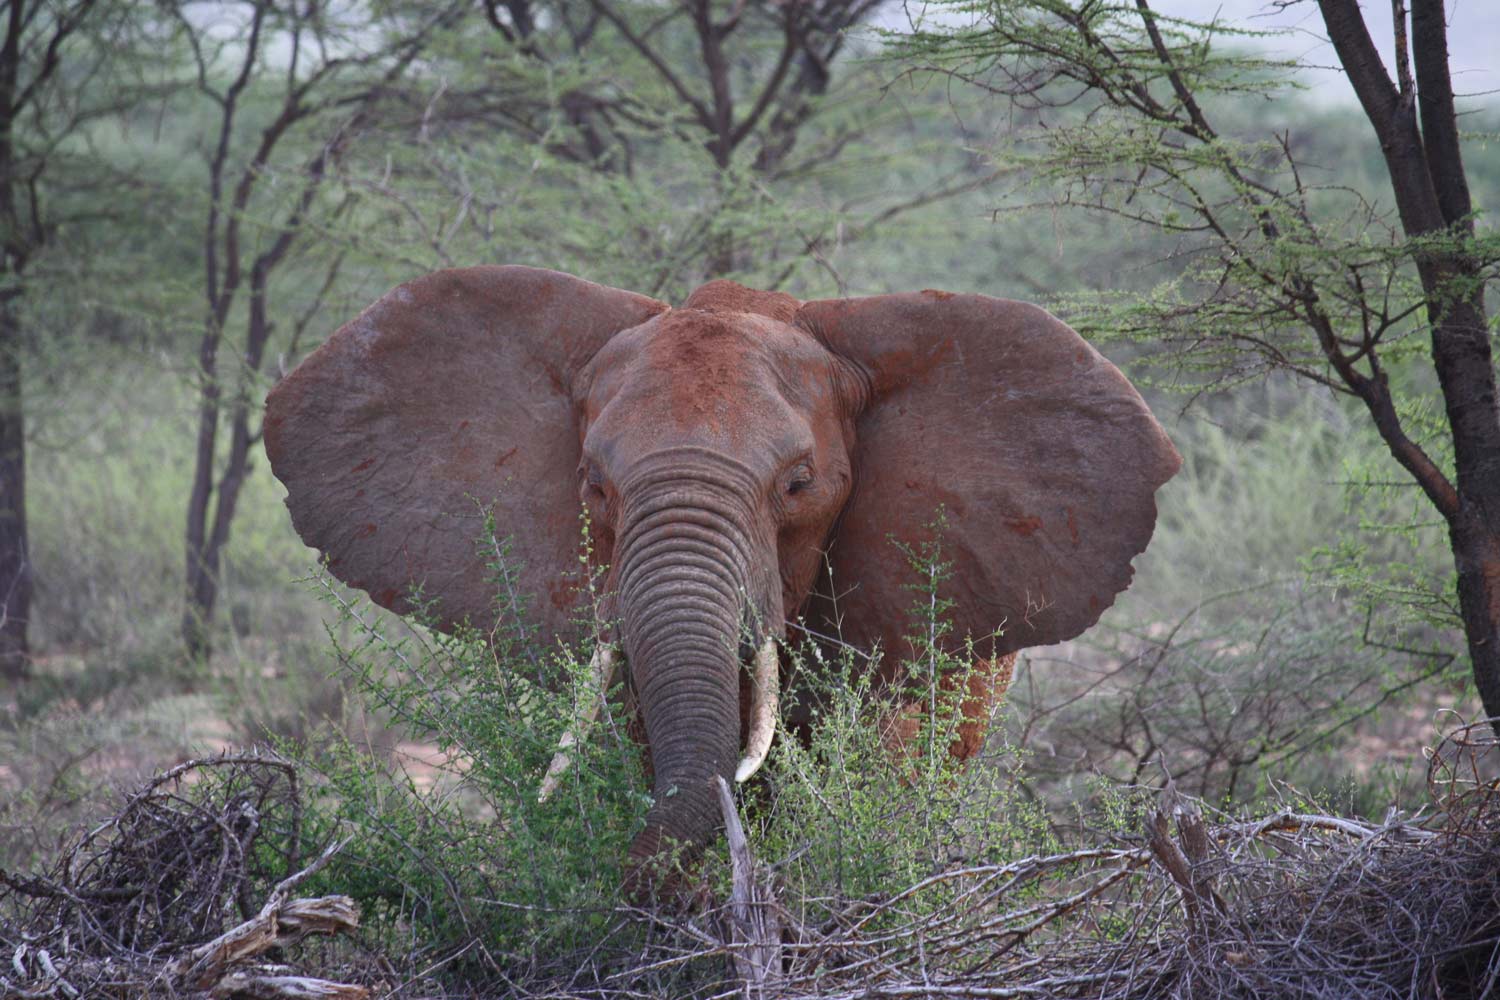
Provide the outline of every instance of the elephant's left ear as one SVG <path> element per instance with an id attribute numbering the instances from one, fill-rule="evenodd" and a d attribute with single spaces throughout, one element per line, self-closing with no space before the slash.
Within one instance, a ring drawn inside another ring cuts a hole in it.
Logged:
<path id="1" fill-rule="evenodd" d="M 952 569 L 937 591 L 956 604 L 952 646 L 1004 630 L 978 652 L 986 656 L 1069 639 L 1092 625 L 1132 579 L 1131 562 L 1151 538 L 1156 516 L 1154 492 L 1179 469 L 1180 457 L 1141 398 L 1122 374 L 1074 331 L 1038 306 L 982 296 L 931 292 L 808 302 L 795 320 L 856 370 L 869 393 L 857 406 L 854 489 L 829 553 L 844 638 L 861 645 L 879 640 L 888 652 L 908 657 L 907 637 L 923 630 L 910 611 L 920 601 L 922 575 L 891 540 L 919 549 L 942 510 L 941 556 Z"/>

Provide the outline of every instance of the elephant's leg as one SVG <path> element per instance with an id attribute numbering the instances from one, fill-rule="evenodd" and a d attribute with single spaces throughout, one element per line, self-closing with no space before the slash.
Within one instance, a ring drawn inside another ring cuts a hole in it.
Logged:
<path id="1" fill-rule="evenodd" d="M 967 760 L 977 755 L 983 746 L 993 711 L 1002 699 L 1012 680 L 1017 653 L 975 661 L 968 672 L 943 675 L 938 683 L 945 700 L 958 692 L 961 684 L 960 720 L 948 749 L 951 756 L 958 760 Z M 906 757 L 914 756 L 929 704 L 926 698 L 905 698 L 881 720 L 882 743 L 894 754 Z"/>
<path id="2" fill-rule="evenodd" d="M 1004 697 L 1011 683 L 1018 654 L 1013 652 L 1000 657 L 976 662 L 966 678 L 966 695 L 961 704 L 962 721 L 958 725 L 956 738 L 949 746 L 950 754 L 960 760 L 966 760 L 978 754 L 983 746 L 994 710 Z M 957 682 L 959 677 L 944 678 Z"/>

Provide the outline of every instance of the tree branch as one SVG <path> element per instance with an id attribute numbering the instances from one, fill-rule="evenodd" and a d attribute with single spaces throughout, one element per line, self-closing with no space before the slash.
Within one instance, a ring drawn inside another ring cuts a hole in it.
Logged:
<path id="1" fill-rule="evenodd" d="M 1407 11 L 1404 0 L 1391 0 L 1399 101 L 1403 106 L 1410 107 L 1415 100 L 1415 87 L 1412 78 L 1407 26 Z"/>
<path id="2" fill-rule="evenodd" d="M 1472 208 L 1462 157 L 1449 67 L 1444 4 L 1439 0 L 1415 0 L 1412 17 L 1420 116 L 1428 169 L 1444 221 L 1449 225 L 1460 225 L 1465 232 L 1473 233 Z"/>
<path id="3" fill-rule="evenodd" d="M 1411 107 L 1403 105 L 1399 91 L 1387 75 L 1361 14 L 1357 0 L 1318 0 L 1326 28 L 1348 78 L 1380 140 L 1402 224 L 1409 235 L 1442 229 L 1443 217 L 1427 166 L 1427 158 Z"/>
<path id="4" fill-rule="evenodd" d="M 713 117 L 705 104 L 690 93 L 682 82 L 654 49 L 639 36 L 635 34 L 624 19 L 604 0 L 589 0 L 594 9 L 607 19 L 636 50 L 642 55 L 658 74 L 694 112 L 700 124 L 711 132 L 715 130 Z"/>
<path id="5" fill-rule="evenodd" d="M 735 129 L 730 144 L 736 148 L 752 133 L 771 104 L 780 92 L 798 46 L 798 37 L 795 29 L 795 14 L 789 9 L 785 15 L 784 30 L 784 43 L 776 66 L 771 76 L 762 89 L 750 112 Z"/>

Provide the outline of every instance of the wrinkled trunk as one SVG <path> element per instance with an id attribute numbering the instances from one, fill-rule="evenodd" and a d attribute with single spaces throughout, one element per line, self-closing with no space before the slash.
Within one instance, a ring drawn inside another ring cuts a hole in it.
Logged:
<path id="1" fill-rule="evenodd" d="M 733 776 L 740 752 L 739 684 L 741 628 L 746 602 L 749 555 L 741 508 L 729 493 L 675 476 L 644 483 L 633 490 L 616 550 L 623 642 L 652 754 L 655 801 L 630 851 L 631 877 L 637 895 L 649 895 L 669 885 L 673 862 L 690 862 L 720 825 L 714 778 Z"/>

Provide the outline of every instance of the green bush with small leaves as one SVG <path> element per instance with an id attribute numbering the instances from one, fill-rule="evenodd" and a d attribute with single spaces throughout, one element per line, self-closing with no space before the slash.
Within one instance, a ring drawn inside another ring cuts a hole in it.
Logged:
<path id="1" fill-rule="evenodd" d="M 404 628 L 321 579 L 344 622 L 332 630 L 339 668 L 391 731 L 423 747 L 424 761 L 402 763 L 402 753 L 341 737 L 299 752 L 320 777 L 304 833 L 314 844 L 345 837 L 349 843 L 319 878 L 322 889 L 350 894 L 362 904 L 367 925 L 435 955 L 473 944 L 469 958 L 539 973 L 618 932 L 624 859 L 651 803 L 639 745 L 626 733 L 630 720 L 616 696 L 590 735 L 570 750 L 571 766 L 548 802 L 538 802 L 538 786 L 580 697 L 588 697 L 590 647 L 539 649 L 523 604 L 507 595 L 491 633 Z M 1050 842 L 1040 810 L 1021 799 L 1011 779 L 1016 756 L 998 734 L 981 760 L 960 765 L 946 752 L 960 719 L 957 696 L 936 680 L 969 666 L 942 650 L 948 608 L 934 594 L 947 569 L 935 544 L 905 554 L 924 570 L 924 584 L 913 600 L 925 611 L 910 670 L 921 690 L 877 691 L 866 655 L 845 647 L 832 651 L 809 645 L 790 650 L 789 694 L 813 720 L 805 733 L 782 733 L 758 779 L 741 788 L 738 806 L 757 856 L 791 909 L 809 900 L 866 898 L 962 862 L 994 861 L 1031 852 Z M 878 723 L 915 695 L 926 707 L 917 737 L 900 753 L 886 746 Z M 731 871 L 726 846 L 716 842 L 690 876 L 715 898 L 726 899 Z M 512 595 L 506 544 L 489 542 L 495 594 Z"/>

